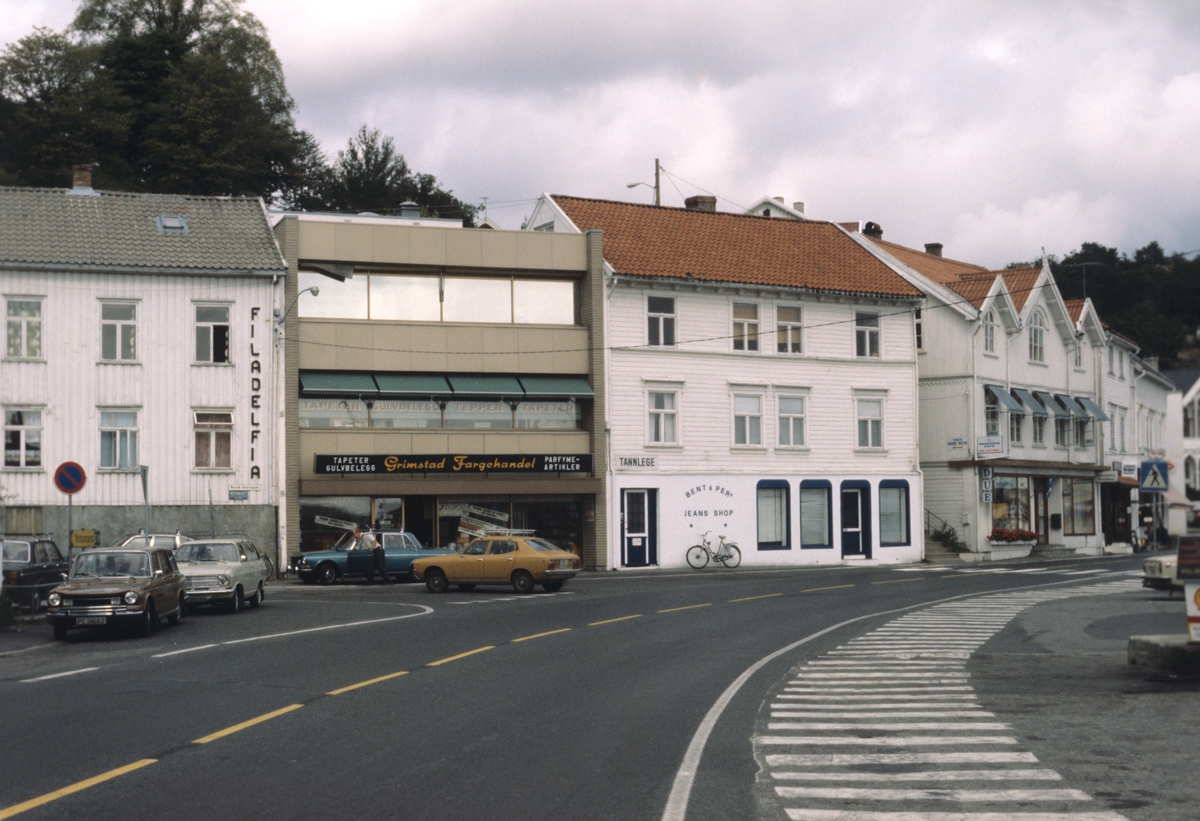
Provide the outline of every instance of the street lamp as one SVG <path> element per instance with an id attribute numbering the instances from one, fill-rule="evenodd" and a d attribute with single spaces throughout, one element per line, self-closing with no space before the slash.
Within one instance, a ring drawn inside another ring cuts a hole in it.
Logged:
<path id="1" fill-rule="evenodd" d="M 638 186 L 642 186 L 651 187 L 654 191 L 654 206 L 661 206 L 660 195 L 660 162 L 657 157 L 655 160 L 655 182 L 652 187 L 649 183 L 641 182 L 636 182 L 627 184 L 627 188 L 634 188 Z"/>
<path id="2" fill-rule="evenodd" d="M 307 292 L 311 292 L 314 297 L 317 297 L 319 293 L 319 286 L 312 286 L 298 292 L 296 296 L 285 312 L 281 316 L 276 311 L 276 320 L 279 324 L 283 324 L 286 319 L 286 317 L 295 306 L 301 295 Z"/>

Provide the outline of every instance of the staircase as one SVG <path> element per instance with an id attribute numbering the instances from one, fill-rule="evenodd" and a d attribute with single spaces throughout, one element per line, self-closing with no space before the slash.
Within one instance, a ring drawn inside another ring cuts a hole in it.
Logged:
<path id="1" fill-rule="evenodd" d="M 956 534 L 955 530 L 944 520 L 926 509 L 925 514 L 925 542 L 924 561 L 928 563 L 954 563 L 962 561 L 961 557 L 958 552 L 947 546 L 933 535 L 935 532 Z"/>

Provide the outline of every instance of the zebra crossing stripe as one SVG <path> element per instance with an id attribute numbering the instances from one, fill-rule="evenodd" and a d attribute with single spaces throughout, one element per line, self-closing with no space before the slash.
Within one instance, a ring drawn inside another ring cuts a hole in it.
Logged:
<path id="1" fill-rule="evenodd" d="M 791 821 L 1127 821 L 1124 816 L 1109 811 L 1073 813 L 1009 812 L 885 812 L 808 809 L 789 809 L 784 810 Z"/>
<path id="2" fill-rule="evenodd" d="M 995 790 L 850 788 L 802 787 L 776 787 L 776 792 L 783 798 L 817 798 L 843 800 L 906 800 L 917 801 L 940 800 L 963 802 L 1046 801 L 1090 801 L 1091 797 L 1083 791 L 1074 789 L 1025 789 Z"/>
<path id="3" fill-rule="evenodd" d="M 1016 744 L 1017 740 L 1013 737 L 997 736 L 913 736 L 891 737 L 829 736 L 761 736 L 755 739 L 758 744 L 772 746 L 792 745 L 805 746 L 857 746 L 902 747 L 924 746 Z"/>
<path id="4" fill-rule="evenodd" d="M 945 752 L 907 753 L 801 754 L 770 754 L 765 757 L 767 765 L 773 767 L 792 766 L 796 767 L 877 765 L 956 764 L 1019 764 L 1038 763 L 1036 756 L 1030 752 L 997 751 L 993 752 Z"/>
<path id="5" fill-rule="evenodd" d="M 883 773 L 870 771 L 824 772 L 772 772 L 773 778 L 781 780 L 845 782 L 861 781 L 903 782 L 908 781 L 1007 781 L 1011 780 L 1034 781 L 1061 781 L 1061 775 L 1051 769 L 1024 769 L 994 770 L 942 770 Z"/>

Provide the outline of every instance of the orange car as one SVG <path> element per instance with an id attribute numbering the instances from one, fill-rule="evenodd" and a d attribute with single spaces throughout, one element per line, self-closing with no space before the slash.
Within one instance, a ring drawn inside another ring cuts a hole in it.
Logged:
<path id="1" fill-rule="evenodd" d="M 566 581 L 579 572 L 580 558 L 543 539 L 525 535 L 502 534 L 483 537 L 470 542 L 459 554 L 423 557 L 413 562 L 412 569 L 417 579 L 424 581 L 429 592 L 444 593 L 450 584 L 456 584 L 461 590 L 468 591 L 481 584 L 512 585 L 518 593 L 530 593 L 539 582 L 548 593 L 558 591 Z"/>

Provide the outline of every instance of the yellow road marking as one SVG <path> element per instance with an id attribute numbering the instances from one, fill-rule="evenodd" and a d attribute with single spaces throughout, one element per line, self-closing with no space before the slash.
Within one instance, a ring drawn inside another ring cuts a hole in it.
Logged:
<path id="1" fill-rule="evenodd" d="M 711 603 L 705 603 L 703 604 L 699 604 L 680 607 L 665 609 L 656 611 L 660 613 L 666 613 L 711 606 Z"/>
<path id="2" fill-rule="evenodd" d="M 301 708 L 302 704 L 294 704 L 238 724 L 199 739 L 195 740 L 193 744 L 205 744 L 224 737 L 279 716 Z"/>
<path id="3" fill-rule="evenodd" d="M 561 629 L 530 635 L 512 640 L 513 643 L 516 643 L 564 632 L 570 631 L 573 628 L 561 628 Z"/>
<path id="4" fill-rule="evenodd" d="M 773 597 L 777 597 L 783 595 L 782 593 L 776 593 L 735 599 L 729 601 L 730 603 L 748 601 Z"/>
<path id="5" fill-rule="evenodd" d="M 641 614 L 637 614 L 610 619 L 591 623 L 587 626 L 597 626 L 633 619 L 641 617 Z"/>
<path id="6" fill-rule="evenodd" d="M 406 675 L 408 671 L 400 671 L 358 683 L 330 691 L 325 695 L 337 695 L 370 685 Z"/>
<path id="7" fill-rule="evenodd" d="M 827 587 L 811 588 L 802 590 L 799 592 L 812 592 L 828 590 L 849 588 L 856 586 L 853 584 L 848 584 L 846 585 L 831 586 Z"/>
<path id="8" fill-rule="evenodd" d="M 60 789 L 9 807 L 0 811 L 0 819 L 7 819 L 19 814 L 96 785 L 157 762 L 157 759 L 143 759 L 133 763 L 84 780 Z"/>
<path id="9" fill-rule="evenodd" d="M 492 646 L 484 646 L 470 651 L 429 663 L 425 666 L 437 666 L 495 648 Z"/>
<path id="10" fill-rule="evenodd" d="M 917 577 L 906 578 L 891 580 L 870 582 L 872 584 L 876 585 L 880 584 L 899 583 L 920 581 L 924 579 Z"/>

